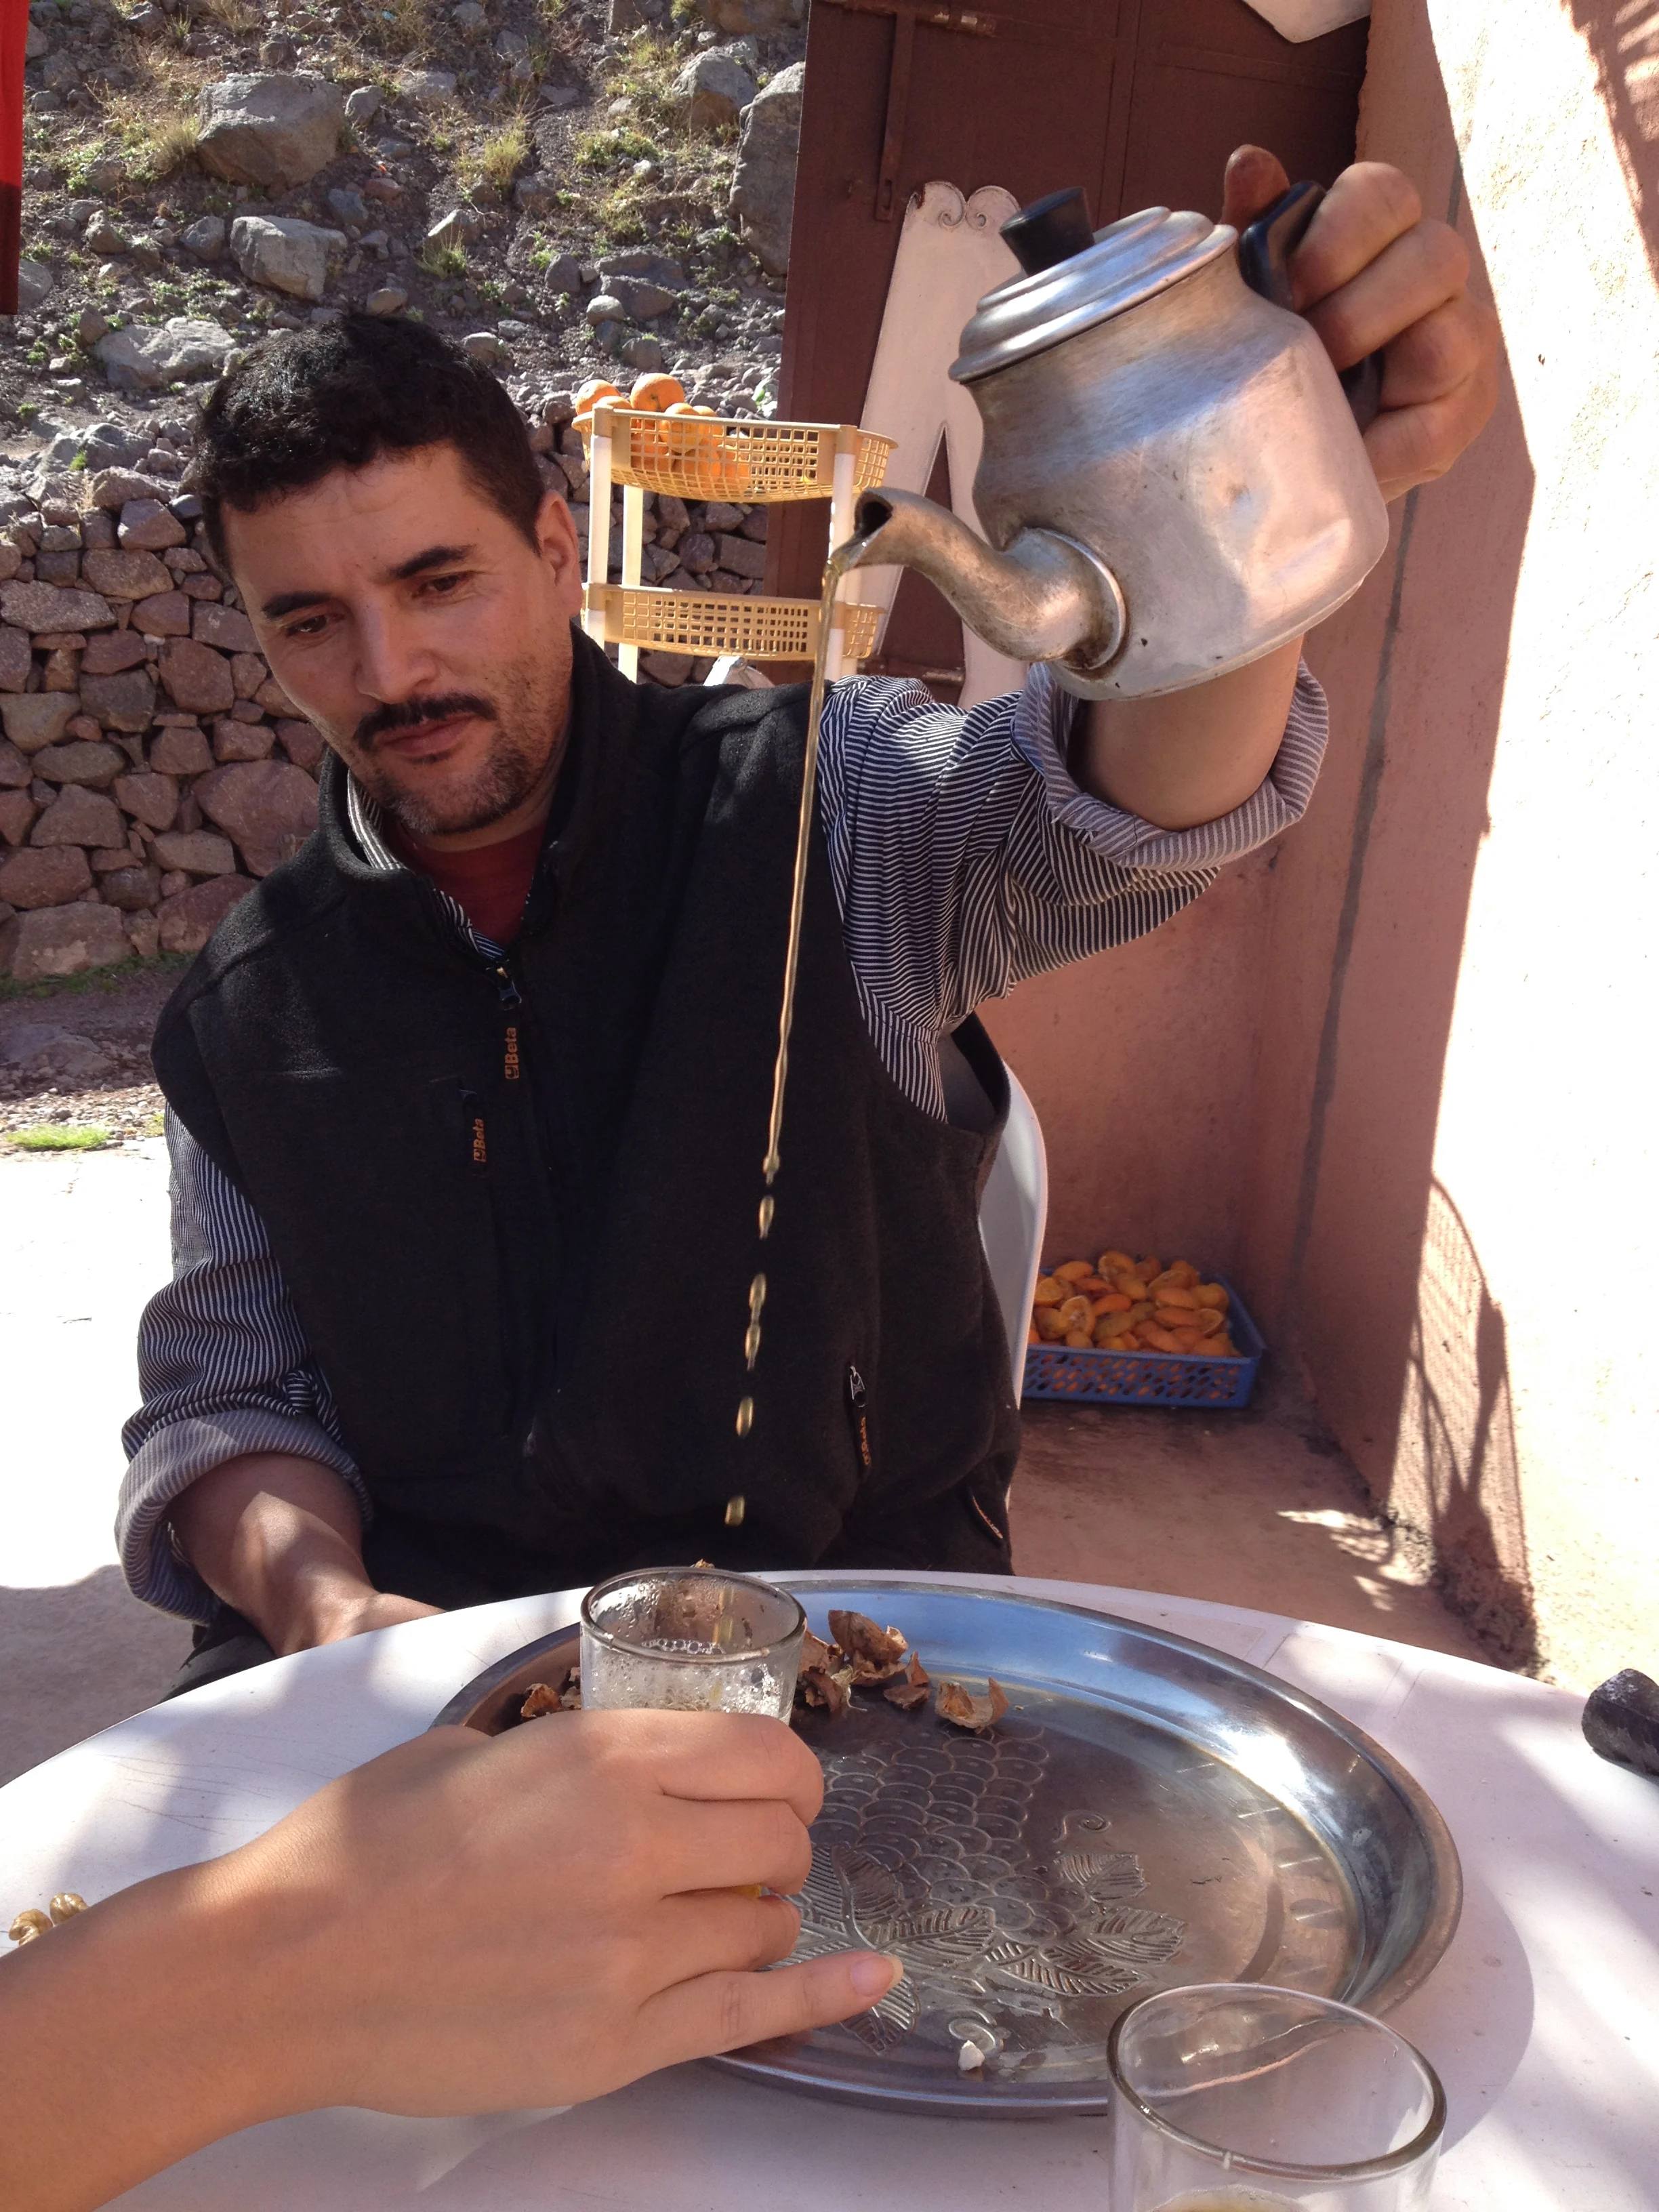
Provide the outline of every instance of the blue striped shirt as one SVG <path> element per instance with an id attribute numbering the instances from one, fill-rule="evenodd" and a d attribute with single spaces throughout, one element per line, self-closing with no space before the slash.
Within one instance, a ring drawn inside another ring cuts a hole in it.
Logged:
<path id="1" fill-rule="evenodd" d="M 1081 791 L 1065 764 L 1075 702 L 1038 667 L 1019 693 L 963 711 L 938 704 L 920 684 L 862 678 L 836 686 L 823 713 L 818 805 L 848 952 L 870 1034 L 888 1071 L 915 1104 L 945 1118 L 940 1042 L 978 1006 L 1027 978 L 1136 938 L 1171 917 L 1209 885 L 1220 868 L 1291 827 L 1310 802 L 1327 738 L 1324 696 L 1304 667 L 1300 672 L 1284 738 L 1267 780 L 1233 813 L 1187 831 L 1165 831 Z M 218 1603 L 173 1544 L 168 1513 L 173 1499 L 214 1466 L 247 1452 L 294 1453 L 331 1468 L 354 1492 L 367 1522 L 372 1501 L 343 1436 L 323 1368 L 306 1338 L 258 1214 L 171 1114 L 167 1130 L 173 1167 L 173 1280 L 146 1308 L 138 1343 L 142 1407 L 123 1430 L 128 1459 L 116 1529 L 125 1577 L 138 1597 L 187 1618 L 210 1619 Z M 348 807 L 350 830 L 370 865 L 396 869 L 372 803 L 353 785 Z M 483 951 L 495 951 L 453 907 L 454 924 Z"/>

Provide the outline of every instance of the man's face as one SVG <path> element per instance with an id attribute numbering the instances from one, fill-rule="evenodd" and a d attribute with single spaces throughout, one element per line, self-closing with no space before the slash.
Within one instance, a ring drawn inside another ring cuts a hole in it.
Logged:
<path id="1" fill-rule="evenodd" d="M 225 510 L 228 559 L 250 617 L 279 684 L 343 757 L 362 787 L 418 839 L 476 843 L 527 825 L 545 808 L 563 744 L 572 658 L 569 623 L 580 609 L 580 562 L 574 525 L 564 501 L 550 494 L 539 512 L 536 549 L 469 480 L 457 450 L 447 445 L 386 456 L 263 503 L 252 514 Z"/>

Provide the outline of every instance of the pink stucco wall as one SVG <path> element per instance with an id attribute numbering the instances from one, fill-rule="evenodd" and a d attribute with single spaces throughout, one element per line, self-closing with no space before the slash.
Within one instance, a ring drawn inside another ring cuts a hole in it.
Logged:
<path id="1" fill-rule="evenodd" d="M 1650 844 L 1659 799 L 1651 691 L 1659 611 L 1652 549 L 1658 505 L 1659 66 L 1612 0 L 1376 0 L 1360 153 L 1396 161 L 1417 179 L 1428 211 L 1455 220 L 1503 324 L 1507 361 L 1497 418 L 1450 477 L 1395 507 L 1391 548 L 1362 593 L 1309 647 L 1333 705 L 1333 748 L 1309 819 L 1151 941 L 1020 991 L 988 1018 L 1036 1102 L 1051 1147 L 1051 1244 L 1092 1251 L 1102 1238 L 1186 1249 L 1233 1273 L 1382 1503 L 1433 1539 L 1450 1590 L 1500 1654 L 1586 1684 L 1624 1664 L 1659 1671 L 1659 1338 L 1642 1310 L 1659 1226 L 1652 1143 Z"/>

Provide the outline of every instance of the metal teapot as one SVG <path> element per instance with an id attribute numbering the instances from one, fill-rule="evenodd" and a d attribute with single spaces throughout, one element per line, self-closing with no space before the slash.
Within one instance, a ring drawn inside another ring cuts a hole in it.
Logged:
<path id="1" fill-rule="evenodd" d="M 1061 686 L 1085 698 L 1149 697 L 1209 679 L 1266 653 L 1326 617 L 1356 590 L 1385 549 L 1389 520 L 1355 419 L 1375 412 L 1376 362 L 1340 380 L 1316 333 L 1290 307 L 1285 259 L 1322 196 L 1317 185 L 1297 185 L 1244 234 L 1195 213 L 1152 208 L 1092 233 L 1081 192 L 1058 193 L 1020 212 L 1003 229 L 1026 272 L 985 296 L 963 332 L 951 377 L 969 386 L 984 422 L 983 451 L 973 495 L 989 544 L 933 501 L 902 491 L 867 491 L 859 501 L 849 567 L 903 564 L 927 575 L 977 635 L 1012 658 L 1050 663 Z"/>

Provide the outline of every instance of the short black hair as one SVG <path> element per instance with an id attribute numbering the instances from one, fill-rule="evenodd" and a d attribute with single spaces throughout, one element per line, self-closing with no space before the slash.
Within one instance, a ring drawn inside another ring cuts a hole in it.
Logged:
<path id="1" fill-rule="evenodd" d="M 349 313 L 335 322 L 274 336 L 254 348 L 215 388 L 199 419 L 190 482 L 201 501 L 209 538 L 222 563 L 226 562 L 223 509 L 251 514 L 267 497 L 313 485 L 337 468 L 361 469 L 385 452 L 404 453 L 447 444 L 455 447 L 476 489 L 534 545 L 544 488 L 526 425 L 506 390 L 489 370 L 416 320 Z"/>

